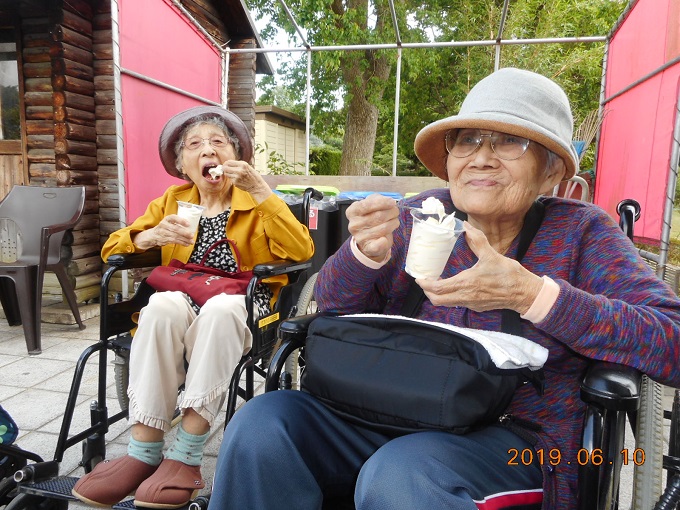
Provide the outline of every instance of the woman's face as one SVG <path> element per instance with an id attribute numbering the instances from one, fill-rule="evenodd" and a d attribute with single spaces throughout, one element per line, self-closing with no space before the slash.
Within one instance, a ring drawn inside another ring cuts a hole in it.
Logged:
<path id="1" fill-rule="evenodd" d="M 182 170 L 198 187 L 201 193 L 218 193 L 230 188 L 231 182 L 223 176 L 217 175 L 214 179 L 208 171 L 226 161 L 237 159 L 236 151 L 223 131 L 218 126 L 208 123 L 202 123 L 188 130 L 184 138 L 181 158 Z M 196 148 L 192 146 L 200 142 Z"/>
<path id="2" fill-rule="evenodd" d="M 546 150 L 534 141 L 530 142 L 525 153 L 514 160 L 501 160 L 492 149 L 489 137 L 482 137 L 482 144 L 471 154 L 465 157 L 456 157 L 449 153 L 447 159 L 447 170 L 451 197 L 458 208 L 468 213 L 469 217 L 484 222 L 523 221 L 524 216 L 535 199 L 541 194 L 549 193 L 562 178 L 564 170 L 559 170 L 560 165 L 554 170 L 546 171 L 547 159 Z M 490 134 L 492 131 L 482 130 L 482 134 Z"/>

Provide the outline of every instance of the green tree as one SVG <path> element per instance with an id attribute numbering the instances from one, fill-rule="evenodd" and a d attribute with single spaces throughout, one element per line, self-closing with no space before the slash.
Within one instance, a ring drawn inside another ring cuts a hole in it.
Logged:
<path id="1" fill-rule="evenodd" d="M 340 172 L 344 175 L 365 175 L 391 172 L 395 100 L 397 51 L 381 50 L 312 52 L 312 131 L 321 138 L 343 136 L 343 153 Z M 455 113 L 471 86 L 494 70 L 495 47 L 471 45 L 433 48 L 407 48 L 402 51 L 402 62 L 399 118 L 398 165 L 400 173 L 417 174 L 423 170 L 413 153 L 413 138 L 424 125 Z M 503 0 L 469 2 L 460 0 L 403 0 L 395 3 L 402 42 L 492 41 L 496 39 L 502 15 Z M 577 122 L 599 104 L 603 43 L 565 44 L 520 44 L 502 46 L 500 65 L 526 68 L 550 76 L 564 87 L 571 100 Z M 308 42 L 314 46 L 380 43 L 394 43 L 395 34 L 388 3 L 384 0 L 291 0 L 288 4 L 297 22 L 304 30 Z M 552 38 L 578 36 L 607 35 L 625 7 L 625 0 L 515 0 L 510 4 L 502 39 Z M 281 80 L 272 81 L 272 87 L 284 86 L 290 96 L 304 105 L 307 58 L 299 56 L 280 67 Z M 278 2 L 248 0 L 257 13 L 279 20 L 281 27 L 293 36 L 295 32 Z M 273 25 L 262 33 L 266 40 L 277 27 Z"/>

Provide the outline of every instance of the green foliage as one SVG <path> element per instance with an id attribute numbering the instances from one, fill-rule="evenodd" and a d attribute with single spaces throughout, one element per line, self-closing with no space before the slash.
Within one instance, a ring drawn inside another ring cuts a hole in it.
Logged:
<path id="1" fill-rule="evenodd" d="M 500 0 L 487 2 L 455 0 L 404 0 L 394 3 L 402 41 L 411 43 L 468 41 L 482 44 L 429 48 L 406 48 L 402 50 L 397 172 L 417 172 L 423 170 L 413 152 L 413 140 L 420 129 L 431 122 L 455 114 L 471 86 L 494 70 L 495 48 L 492 43 L 498 35 L 503 4 Z M 372 168 L 391 172 L 396 86 L 397 50 L 374 51 L 321 51 L 312 53 L 312 81 L 311 116 L 313 134 L 326 141 L 343 137 L 348 116 L 347 105 L 353 94 L 359 94 L 378 108 L 376 141 Z M 526 68 L 549 76 L 563 86 L 571 100 L 576 123 L 599 104 L 604 43 L 564 43 L 560 44 L 525 44 L 503 45 L 499 65 Z M 537 39 L 582 36 L 607 36 L 627 4 L 626 0 L 516 0 L 510 3 L 502 39 Z M 395 33 L 386 0 L 363 1 L 355 0 L 289 0 L 288 6 L 312 46 L 378 43 L 394 43 Z M 280 67 L 275 85 L 288 91 L 287 97 L 300 105 L 305 105 L 307 57 L 302 51 Z M 283 11 L 280 3 L 267 0 L 247 0 L 256 15 L 265 15 L 276 21 L 289 34 L 291 45 L 302 45 L 294 28 Z M 376 70 L 381 58 L 390 64 L 391 70 L 387 78 L 377 78 Z M 592 164 L 592 156 L 587 153 L 583 165 Z"/>
<path id="2" fill-rule="evenodd" d="M 0 89 L 0 103 L 2 106 L 2 113 L 1 117 L 2 127 L 2 137 L 6 140 L 16 140 L 21 139 L 20 112 L 19 95 L 18 86 L 2 86 Z"/>
<path id="3" fill-rule="evenodd" d="M 316 175 L 339 175 L 340 161 L 342 152 L 336 148 L 326 145 L 319 147 L 314 147 L 310 149 L 310 170 Z"/>
<path id="4" fill-rule="evenodd" d="M 258 85 L 263 91 L 257 101 L 257 105 L 273 105 L 291 112 L 303 118 L 305 117 L 305 104 L 298 101 L 296 99 L 288 88 L 277 84 L 274 76 L 266 75 L 260 81 Z"/>

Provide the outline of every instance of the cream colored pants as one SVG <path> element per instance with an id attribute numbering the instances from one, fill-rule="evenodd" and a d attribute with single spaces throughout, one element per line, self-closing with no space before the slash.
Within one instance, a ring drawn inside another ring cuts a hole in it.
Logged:
<path id="1" fill-rule="evenodd" d="M 180 406 L 181 411 L 192 408 L 212 425 L 225 399 L 233 372 L 242 355 L 251 348 L 252 336 L 246 321 L 245 296 L 220 294 L 208 300 L 197 315 L 182 292 L 155 292 L 140 313 L 139 324 L 132 343 L 130 358 L 130 375 L 128 393 L 130 399 L 129 414 L 131 424 L 140 423 L 167 432 L 170 428 L 172 417 L 177 404 L 179 386 L 184 383 L 185 388 Z M 189 366 L 185 370 L 185 359 Z"/>

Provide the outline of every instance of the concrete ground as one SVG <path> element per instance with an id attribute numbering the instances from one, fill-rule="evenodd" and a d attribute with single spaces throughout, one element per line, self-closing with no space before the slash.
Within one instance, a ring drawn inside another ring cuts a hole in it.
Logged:
<path id="1" fill-rule="evenodd" d="M 48 460 L 54 457 L 57 440 L 76 362 L 84 349 L 98 340 L 99 332 L 99 320 L 95 304 L 80 310 L 87 328 L 80 331 L 61 306 L 44 310 L 43 319 L 60 323 L 42 323 L 42 355 L 28 356 L 21 326 L 9 327 L 0 312 L 0 402 L 19 425 L 20 434 L 16 444 Z M 86 370 L 71 430 L 75 434 L 89 425 L 89 403 L 96 398 L 97 371 L 96 356 L 92 356 Z M 224 425 L 224 414 L 212 429 L 206 448 L 202 472 L 207 487 L 201 493 L 208 494 L 211 490 L 213 476 Z M 129 436 L 129 429 L 125 420 L 111 426 L 108 436 L 107 456 L 113 458 L 124 454 Z M 66 476 L 81 476 L 84 472 L 78 465 L 81 455 L 80 446 L 76 445 L 66 451 L 59 474 Z M 622 472 L 621 497 L 620 509 L 630 508 L 632 492 L 633 466 L 631 462 Z M 113 366 L 109 360 L 107 388 L 107 405 L 111 415 L 119 410 L 113 376 Z M 627 435 L 626 448 L 632 453 L 635 448 L 630 430 Z M 672 394 L 668 389 L 663 399 L 666 409 L 670 409 Z M 165 441 L 168 445 L 176 432 L 174 428 Z M 72 503 L 72 507 L 87 507 L 79 503 Z M 668 430 L 666 426 L 665 435 L 667 442 Z"/>
<path id="2" fill-rule="evenodd" d="M 0 402 L 17 423 L 20 431 L 16 444 L 22 448 L 39 455 L 46 461 L 54 458 L 57 440 L 76 362 L 84 349 L 99 339 L 99 317 L 95 316 L 84 320 L 87 329 L 81 331 L 76 324 L 42 324 L 42 355 L 28 356 L 21 326 L 9 327 L 2 315 L 0 317 Z M 93 355 L 88 363 L 71 428 L 71 435 L 89 427 L 89 403 L 97 397 L 97 355 Z M 224 413 L 212 428 L 205 450 L 202 473 L 206 486 L 200 494 L 210 494 L 215 466 L 224 426 Z M 111 426 L 107 439 L 107 458 L 114 458 L 125 454 L 130 431 L 125 419 Z M 60 469 L 60 476 L 82 476 L 83 470 L 78 464 L 81 457 L 80 444 L 66 450 Z M 110 416 L 120 410 L 117 398 L 113 374 L 112 354 L 109 354 L 109 365 L 107 387 L 107 405 Z M 176 432 L 176 426 L 166 437 L 166 446 L 170 444 Z M 72 507 L 87 507 L 79 503 L 71 503 Z"/>

